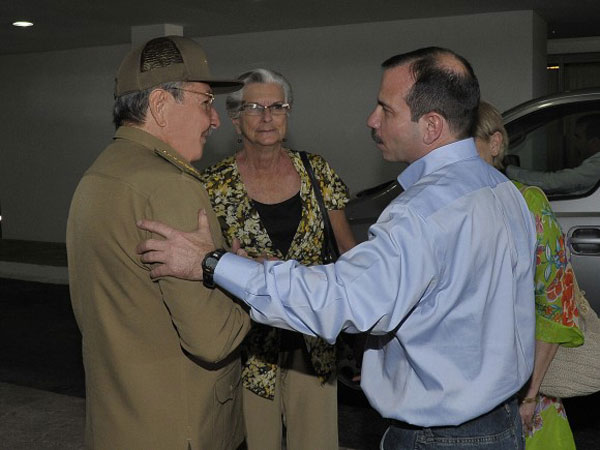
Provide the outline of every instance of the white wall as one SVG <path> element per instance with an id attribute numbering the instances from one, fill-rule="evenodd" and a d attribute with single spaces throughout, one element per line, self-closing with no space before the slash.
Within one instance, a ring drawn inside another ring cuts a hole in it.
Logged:
<path id="1" fill-rule="evenodd" d="M 394 177 L 401 167 L 383 162 L 371 139 L 365 122 L 375 103 L 381 73 L 379 67 L 383 60 L 395 54 L 430 45 L 449 47 L 469 59 L 479 77 L 484 98 L 504 109 L 531 98 L 536 93 L 545 68 L 545 37 L 540 33 L 544 23 L 531 11 L 388 22 L 211 37 L 198 39 L 206 49 L 213 74 L 230 77 L 250 68 L 265 66 L 285 73 L 294 87 L 296 100 L 291 118 L 288 144 L 292 147 L 323 154 L 342 176 L 353 192 Z M 3 238 L 64 242 L 66 218 L 72 192 L 82 174 L 112 137 L 111 113 L 114 72 L 130 46 L 115 46 L 0 57 L 0 96 L 3 102 L 1 121 L 3 140 L 0 158 L 0 194 Z M 219 99 L 216 104 L 223 121 L 221 129 L 206 146 L 200 169 L 233 152 L 236 147 L 233 130 L 223 112 L 224 99 Z"/>
<path id="2" fill-rule="evenodd" d="M 532 43 L 532 49 L 531 66 L 532 74 L 531 97 L 534 98 L 548 94 L 547 65 L 547 38 L 547 23 L 539 16 L 535 14 L 533 16 Z M 511 106 L 516 106 L 516 104 L 512 104 Z"/>
<path id="3" fill-rule="evenodd" d="M 71 196 L 80 177 L 110 138 L 114 130 L 111 121 L 114 72 L 129 48 L 128 44 L 116 47 L 100 47 L 66 51 L 5 56 L 0 57 L 0 98 L 2 102 L 0 121 L 2 136 L 0 160 L 0 203 L 2 210 L 2 237 L 6 239 L 19 239 L 64 242 L 66 218 Z"/>

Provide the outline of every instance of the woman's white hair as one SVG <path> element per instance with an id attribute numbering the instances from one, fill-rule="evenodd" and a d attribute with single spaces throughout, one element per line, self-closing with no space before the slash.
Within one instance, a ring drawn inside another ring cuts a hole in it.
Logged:
<path id="1" fill-rule="evenodd" d="M 284 102 L 290 104 L 290 107 L 293 103 L 293 96 L 291 84 L 289 82 L 284 76 L 277 72 L 262 68 L 258 68 L 243 73 L 238 76 L 237 80 L 245 84 L 243 88 L 230 94 L 226 97 L 226 108 L 228 115 L 232 118 L 238 117 L 243 101 L 243 93 L 246 85 L 256 83 L 271 83 L 279 85 L 282 87 L 284 94 Z"/>

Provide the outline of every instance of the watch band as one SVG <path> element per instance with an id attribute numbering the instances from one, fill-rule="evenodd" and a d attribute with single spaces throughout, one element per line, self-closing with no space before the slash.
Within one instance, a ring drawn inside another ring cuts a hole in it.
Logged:
<path id="1" fill-rule="evenodd" d="M 213 251 L 206 254 L 202 262 L 203 278 L 203 283 L 206 288 L 213 289 L 215 288 L 214 277 L 214 272 L 216 268 L 217 264 L 220 259 L 227 251 L 224 249 L 217 249 Z"/>

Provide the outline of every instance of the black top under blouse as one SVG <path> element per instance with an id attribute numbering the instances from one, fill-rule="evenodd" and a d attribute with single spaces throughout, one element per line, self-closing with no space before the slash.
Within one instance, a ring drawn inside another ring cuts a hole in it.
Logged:
<path id="1" fill-rule="evenodd" d="M 274 247 L 280 251 L 284 256 L 287 254 L 300 222 L 302 213 L 302 204 L 299 192 L 283 202 L 274 204 L 264 204 L 252 199 L 253 207 L 258 211 L 261 221 L 269 236 Z"/>
<path id="2" fill-rule="evenodd" d="M 266 230 L 274 247 L 278 249 L 285 256 L 289 249 L 296 232 L 301 219 L 302 205 L 300 191 L 296 195 L 280 203 L 272 204 L 265 204 L 252 200 L 253 205 L 258 212 L 262 223 Z M 281 351 L 292 351 L 303 347 L 304 342 L 301 335 L 287 330 L 281 330 L 279 349 Z"/>

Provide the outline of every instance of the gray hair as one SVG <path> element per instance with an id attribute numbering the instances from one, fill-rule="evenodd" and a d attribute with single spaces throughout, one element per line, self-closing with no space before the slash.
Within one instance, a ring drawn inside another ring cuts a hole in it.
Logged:
<path id="1" fill-rule="evenodd" d="M 177 102 L 183 101 L 183 91 L 179 90 L 184 84 L 183 81 L 172 82 L 164 83 L 145 90 L 122 95 L 115 98 L 113 109 L 113 122 L 116 128 L 127 123 L 136 125 L 140 125 L 144 123 L 146 119 L 146 113 L 148 108 L 150 93 L 157 88 L 162 89 L 170 93 Z"/>
<path id="2" fill-rule="evenodd" d="M 282 74 L 274 71 L 262 68 L 258 68 L 241 74 L 236 79 L 244 83 L 244 87 L 240 90 L 233 92 L 226 97 L 226 108 L 228 115 L 232 118 L 236 118 L 239 116 L 245 86 L 255 83 L 271 83 L 276 84 L 282 87 L 284 94 L 284 101 L 292 106 L 293 102 L 293 96 L 291 84 L 289 82 Z"/>

